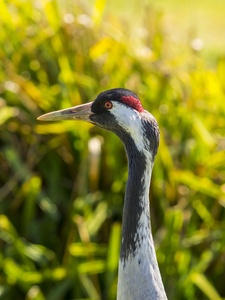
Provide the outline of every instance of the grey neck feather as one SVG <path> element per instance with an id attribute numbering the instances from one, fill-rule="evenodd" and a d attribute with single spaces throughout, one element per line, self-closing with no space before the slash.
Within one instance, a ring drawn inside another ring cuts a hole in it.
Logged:
<path id="1" fill-rule="evenodd" d="M 150 220 L 149 195 L 150 181 L 154 158 L 148 157 L 143 153 L 138 150 L 134 143 L 126 138 L 121 138 L 124 142 L 128 158 L 129 172 L 126 188 L 125 198 L 123 212 L 122 236 L 119 266 L 117 300 L 167 300 L 157 261 L 152 234 Z"/>

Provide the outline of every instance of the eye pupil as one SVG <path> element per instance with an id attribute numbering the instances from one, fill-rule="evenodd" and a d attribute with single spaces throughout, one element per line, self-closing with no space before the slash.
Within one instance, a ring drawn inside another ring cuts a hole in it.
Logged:
<path id="1" fill-rule="evenodd" d="M 108 101 L 109 102 L 105 102 L 105 107 L 108 109 L 112 108 L 112 103 Z"/>

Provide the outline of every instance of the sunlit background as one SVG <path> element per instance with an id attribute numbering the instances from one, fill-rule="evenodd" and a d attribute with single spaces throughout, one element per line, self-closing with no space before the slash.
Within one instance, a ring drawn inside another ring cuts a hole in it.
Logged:
<path id="1" fill-rule="evenodd" d="M 115 135 L 87 124 L 70 121 L 58 123 L 41 123 L 35 119 L 43 113 L 76 105 L 94 100 L 99 92 L 114 87 L 128 88 L 138 94 L 145 109 L 149 110 L 158 120 L 161 133 L 160 145 L 153 172 L 150 195 L 152 226 L 157 256 L 167 294 L 169 300 L 225 300 L 225 91 L 225 0 L 180 1 L 176 0 L 141 1 L 98 0 L 86 1 L 70 0 L 34 1 L 0 0 L 0 227 L 0 299 L 33 300 L 112 300 L 116 299 L 117 276 L 120 244 L 121 221 L 124 193 L 127 175 L 127 162 L 122 143 Z"/>

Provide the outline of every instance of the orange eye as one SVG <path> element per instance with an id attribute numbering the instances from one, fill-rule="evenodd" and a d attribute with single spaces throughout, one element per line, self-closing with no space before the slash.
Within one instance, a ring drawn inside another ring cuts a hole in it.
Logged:
<path id="1" fill-rule="evenodd" d="M 110 109 L 112 108 L 112 103 L 110 101 L 106 101 L 108 102 L 105 102 L 105 108 Z"/>

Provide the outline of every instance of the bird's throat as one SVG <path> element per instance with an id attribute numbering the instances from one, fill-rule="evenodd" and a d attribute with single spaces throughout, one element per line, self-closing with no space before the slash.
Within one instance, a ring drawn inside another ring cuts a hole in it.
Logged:
<path id="1" fill-rule="evenodd" d="M 135 299 L 147 299 L 151 300 L 158 299 L 167 299 L 162 282 L 160 272 L 158 266 L 151 230 L 149 200 L 149 192 L 151 175 L 153 164 L 152 160 L 137 150 L 130 153 L 128 148 L 127 150 L 129 169 L 128 181 L 127 181 L 123 213 L 122 234 L 120 255 L 119 268 L 118 285 L 117 300 Z"/>
<path id="2" fill-rule="evenodd" d="M 146 161 L 140 156 L 138 160 L 133 157 L 132 160 L 129 160 L 129 174 L 127 182 L 126 189 L 123 212 L 122 238 L 121 243 L 120 260 L 125 264 L 129 257 L 135 255 L 143 242 L 144 239 L 148 237 L 150 230 L 149 203 L 149 192 L 151 173 L 152 166 L 150 161 L 146 168 Z"/>

